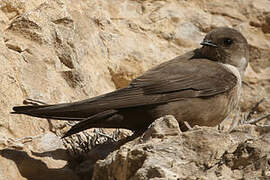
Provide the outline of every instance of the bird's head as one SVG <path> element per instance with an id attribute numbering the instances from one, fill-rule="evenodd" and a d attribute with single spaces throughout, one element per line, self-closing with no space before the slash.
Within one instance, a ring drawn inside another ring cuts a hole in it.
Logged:
<path id="1" fill-rule="evenodd" d="M 246 38 L 238 31 L 234 29 L 226 27 L 222 27 L 213 30 L 208 33 L 201 44 L 203 46 L 201 49 L 201 54 L 206 58 L 213 61 L 216 61 L 221 63 L 228 64 L 235 66 L 239 71 L 241 75 L 243 74 L 248 64 L 249 57 L 248 44 Z"/>

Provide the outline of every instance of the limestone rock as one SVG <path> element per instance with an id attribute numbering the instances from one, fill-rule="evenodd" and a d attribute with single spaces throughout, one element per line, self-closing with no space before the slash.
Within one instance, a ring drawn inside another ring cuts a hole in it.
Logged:
<path id="1" fill-rule="evenodd" d="M 241 179 L 270 178 L 270 166 L 269 162 L 270 145 L 269 141 L 270 133 L 270 127 L 258 127 L 251 125 L 240 126 L 230 133 L 220 132 L 214 128 L 204 127 L 198 127 L 188 132 L 180 133 L 180 129 L 176 126 L 177 122 L 172 116 L 166 116 L 155 121 L 145 133 L 145 134 L 134 141 L 127 143 L 118 150 L 112 153 L 104 160 L 99 160 L 96 164 L 94 169 L 93 180 L 97 180 L 105 178 L 109 180 L 117 179 L 122 180 L 130 179 L 135 180 L 162 179 Z"/>
<path id="2" fill-rule="evenodd" d="M 5 166 L 1 166 L 1 178 L 6 179 L 38 179 L 42 180 L 49 179 L 61 179 L 74 180 L 78 179 L 77 175 L 69 168 L 67 166 L 66 160 L 68 159 L 68 155 L 65 149 L 61 140 L 53 132 L 33 137 L 26 137 L 19 139 L 6 139 L 4 144 L 0 143 L 6 148 L 1 148 L 0 153 L 0 164 Z"/>

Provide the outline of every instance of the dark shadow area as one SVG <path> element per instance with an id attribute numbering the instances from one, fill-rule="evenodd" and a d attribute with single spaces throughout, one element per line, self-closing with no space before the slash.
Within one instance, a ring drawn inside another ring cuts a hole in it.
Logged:
<path id="1" fill-rule="evenodd" d="M 57 149 L 53 151 L 41 152 L 43 153 L 35 152 L 31 151 L 32 155 L 38 157 L 50 157 L 55 160 L 66 160 L 68 159 L 68 155 L 66 150 L 64 149 Z"/>
<path id="2" fill-rule="evenodd" d="M 105 159 L 109 154 L 115 150 L 119 149 L 120 147 L 128 142 L 133 140 L 142 135 L 144 131 L 140 131 L 142 132 L 135 133 L 131 136 L 129 136 L 125 138 L 115 142 L 109 142 L 98 145 L 92 149 L 87 153 L 87 157 L 93 159 L 99 160 L 101 159 Z"/>
<path id="3" fill-rule="evenodd" d="M 25 152 L 12 149 L 2 149 L 4 150 L 0 150 L 0 155 L 5 158 L 14 161 L 19 171 L 22 176 L 29 180 L 46 180 L 50 179 L 65 180 L 77 180 L 79 179 L 73 171 L 66 166 L 62 168 L 56 169 L 50 168 L 43 162 L 41 160 L 35 159 L 31 157 Z"/>
<path id="4" fill-rule="evenodd" d="M 86 152 L 77 154 L 73 154 L 71 159 L 69 162 L 69 167 L 71 167 L 80 178 L 82 180 L 88 180 L 92 178 L 95 163 L 99 160 L 105 159 L 110 153 L 120 148 L 120 147 L 128 142 L 133 140 L 142 135 L 144 131 L 139 131 L 141 132 L 134 133 L 133 135 L 114 142 L 105 142 L 101 144 L 95 145 L 93 148 Z M 72 148 L 76 149 L 76 146 Z"/>
<path id="5" fill-rule="evenodd" d="M 37 157 L 37 159 L 28 155 L 26 152 L 13 149 L 6 149 L 0 150 L 0 156 L 13 161 L 16 165 L 22 177 L 23 177 L 29 180 L 46 180 L 50 179 L 54 180 L 87 180 L 91 179 L 93 173 L 93 169 L 96 162 L 101 159 L 105 159 L 111 152 L 118 149 L 127 142 L 131 141 L 140 136 L 144 132 L 139 132 L 141 133 L 136 133 L 121 140 L 114 142 L 106 142 L 102 144 L 98 144 L 87 152 L 79 154 L 72 155 L 68 153 L 66 149 L 58 149 L 54 151 L 43 152 L 41 153 L 32 151 L 32 156 Z M 67 160 L 68 162 L 66 166 L 62 168 L 49 168 L 46 163 L 41 160 L 39 160 L 38 157 L 43 158 L 49 157 L 55 160 Z M 75 146 L 71 148 L 77 148 Z"/>

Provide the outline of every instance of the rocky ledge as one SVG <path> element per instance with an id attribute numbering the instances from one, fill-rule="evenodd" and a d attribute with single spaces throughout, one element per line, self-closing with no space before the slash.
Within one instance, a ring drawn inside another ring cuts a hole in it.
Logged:
<path id="1" fill-rule="evenodd" d="M 155 180 L 168 180 L 197 179 L 214 180 L 221 179 L 225 180 L 238 179 L 266 179 L 270 178 L 270 127 L 263 127 L 251 125 L 243 125 L 237 127 L 229 133 L 220 131 L 215 128 L 203 127 L 195 127 L 187 132 L 181 132 L 177 122 L 174 117 L 168 115 L 155 121 L 143 135 L 127 143 L 117 150 L 107 156 L 106 159 L 97 161 L 93 174 L 93 180 L 107 179 L 110 180 Z"/>

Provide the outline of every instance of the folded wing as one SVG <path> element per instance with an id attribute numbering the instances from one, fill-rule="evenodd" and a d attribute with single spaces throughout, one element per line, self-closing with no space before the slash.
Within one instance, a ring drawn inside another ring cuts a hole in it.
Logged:
<path id="1" fill-rule="evenodd" d="M 190 98 L 212 96 L 228 91 L 236 85 L 237 79 L 234 75 L 223 66 L 215 62 L 205 59 L 191 59 L 184 55 L 162 64 L 148 71 L 141 76 L 133 80 L 128 87 L 103 95 L 77 102 L 51 105 L 29 106 L 17 106 L 13 108 L 15 114 L 24 114 L 37 117 L 48 118 L 63 120 L 77 120 L 79 121 L 104 111 L 113 110 L 117 110 L 141 106 L 160 104 L 183 99 L 186 98 Z"/>

